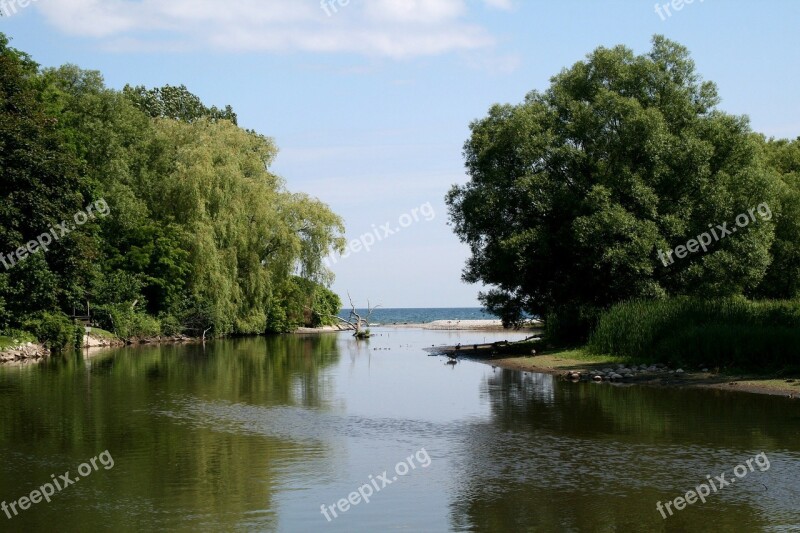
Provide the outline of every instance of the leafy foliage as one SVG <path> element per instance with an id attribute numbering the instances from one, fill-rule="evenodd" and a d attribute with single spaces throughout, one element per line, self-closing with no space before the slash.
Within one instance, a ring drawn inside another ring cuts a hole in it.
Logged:
<path id="1" fill-rule="evenodd" d="M 291 302 L 287 305 L 277 305 L 269 310 L 267 327 L 268 331 L 279 333 L 289 332 L 299 327 L 316 327 L 338 323 L 335 317 L 341 308 L 341 300 L 336 294 L 319 284 L 300 277 L 293 276 L 280 286 L 273 301 Z"/>
<path id="2" fill-rule="evenodd" d="M 580 315 L 585 307 L 601 309 L 632 298 L 658 299 L 671 295 L 730 296 L 755 292 L 768 272 L 774 251 L 775 221 L 764 221 L 710 245 L 708 253 L 695 254 L 666 266 L 659 259 L 658 250 L 669 250 L 708 230 L 709 225 L 729 221 L 762 203 L 777 204 L 782 188 L 762 156 L 758 139 L 751 133 L 747 118 L 728 115 L 715 108 L 719 100 L 715 85 L 701 80 L 685 47 L 657 35 L 648 54 L 636 56 L 628 47 L 599 48 L 583 60 L 555 76 L 548 91 L 529 93 L 521 105 L 494 105 L 486 117 L 471 124 L 472 134 L 464 149 L 470 182 L 452 188 L 446 199 L 456 234 L 472 249 L 463 277 L 466 282 L 482 282 L 494 287 L 480 297 L 488 309 L 512 324 L 526 314 L 544 316 L 559 311 L 561 316 Z M 782 263 L 792 263 L 796 244 L 795 225 L 784 227 L 788 250 Z M 789 291 L 774 281 L 761 290 L 781 295 Z"/>
<path id="3" fill-rule="evenodd" d="M 79 329 L 70 320 L 67 316 L 62 313 L 58 313 L 42 312 L 28 319 L 24 324 L 25 329 L 32 332 L 42 344 L 54 351 L 58 352 L 72 345 L 76 337 L 76 333 Z"/>
<path id="4" fill-rule="evenodd" d="M 740 370 L 771 371 L 800 365 L 800 301 L 786 301 L 751 302 L 743 298 L 722 299 L 711 301 L 683 297 L 659 301 L 636 301 L 619 304 L 602 316 L 590 340 L 589 349 L 595 353 L 610 353 L 649 363 L 660 362 L 682 365 L 728 368 Z"/>
<path id="5" fill-rule="evenodd" d="M 237 123 L 237 116 L 230 105 L 221 110 L 214 106 L 207 108 L 198 97 L 190 92 L 183 84 L 177 87 L 167 85 L 160 88 L 148 89 L 143 86 L 132 87 L 127 84 L 123 89 L 123 95 L 136 105 L 139 109 L 154 118 L 168 118 L 180 121 L 191 122 L 200 118 L 207 118 L 213 120 L 228 120 L 235 124 Z"/>
<path id="6" fill-rule="evenodd" d="M 211 332 L 215 335 L 265 333 L 268 328 L 268 314 L 285 315 L 281 328 L 313 322 L 313 312 L 306 317 L 305 310 L 333 277 L 321 261 L 332 249 L 342 249 L 344 228 L 341 219 L 319 200 L 287 191 L 283 180 L 268 170 L 278 151 L 272 139 L 238 127 L 233 109 L 208 107 L 184 86 L 152 89 L 127 86 L 122 92 L 106 88 L 100 73 L 70 65 L 42 70 L 25 54 L 9 47 L 7 39 L 0 34 L 0 250 L 11 252 L 59 221 L 69 220 L 89 203 L 103 197 L 111 213 L 80 227 L 44 253 L 34 254 L 0 275 L 0 327 L 16 327 L 39 312 L 71 312 L 91 304 L 105 327 L 124 337 Z"/>

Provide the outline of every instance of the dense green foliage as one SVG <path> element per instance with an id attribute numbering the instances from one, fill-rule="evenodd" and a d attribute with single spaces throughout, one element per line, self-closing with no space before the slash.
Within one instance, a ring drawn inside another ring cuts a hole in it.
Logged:
<path id="1" fill-rule="evenodd" d="M 90 306 L 101 326 L 123 337 L 182 333 L 201 335 L 255 334 L 321 323 L 338 299 L 325 288 L 332 277 L 321 261 L 331 250 L 343 247 L 341 219 L 315 198 L 287 191 L 282 179 L 268 170 L 278 152 L 271 138 L 237 127 L 234 110 L 206 106 L 183 86 L 148 90 L 140 86 L 117 91 L 105 87 L 101 75 L 69 65 L 54 69 L 40 69 L 27 55 L 10 47 L 0 33 L 0 253 L 13 252 L 64 220 L 68 222 L 92 205 L 106 208 L 42 252 L 38 251 L 0 271 L 0 329 L 19 327 L 43 313 L 72 313 Z"/>
<path id="2" fill-rule="evenodd" d="M 701 80 L 686 48 L 657 35 L 649 53 L 637 56 L 627 47 L 601 48 L 554 77 L 547 92 L 530 92 L 521 105 L 493 105 L 487 117 L 475 122 L 464 152 L 471 181 L 450 191 L 447 201 L 455 232 L 472 250 L 463 275 L 466 282 L 481 282 L 493 288 L 480 296 L 485 306 L 511 324 L 528 314 L 554 318 L 554 329 L 577 338 L 585 337 L 600 311 L 625 300 L 690 295 L 713 298 L 739 295 L 790 298 L 798 296 L 800 245 L 800 160 L 797 142 L 768 141 L 751 132 L 747 118 L 729 115 L 716 109 L 719 100 L 715 84 Z M 734 234 L 709 244 L 707 252 L 693 253 L 668 265 L 659 258 L 659 251 L 672 250 L 723 222 L 731 226 L 737 216 L 763 204 L 772 211 Z"/>
<path id="3" fill-rule="evenodd" d="M 618 355 L 649 363 L 660 362 L 681 365 L 716 367 L 743 370 L 772 371 L 787 368 L 800 369 L 800 301 L 771 301 L 753 302 L 740 297 L 710 301 L 684 297 L 658 301 L 637 301 L 618 304 L 602 316 L 587 346 L 593 353 Z"/>
<path id="4" fill-rule="evenodd" d="M 26 320 L 23 325 L 26 330 L 32 332 L 40 342 L 41 342 L 47 347 L 55 351 L 60 351 L 68 347 L 76 344 L 76 340 L 83 331 L 81 327 L 75 325 L 62 313 L 58 313 L 42 312 Z"/>
<path id="5" fill-rule="evenodd" d="M 767 164 L 777 175 L 778 202 L 775 206 L 777 224 L 775 230 L 775 238 L 771 250 L 772 261 L 761 283 L 752 294 L 757 297 L 799 299 L 800 295 L 800 138 L 793 141 L 781 140 L 762 141 L 763 149 Z"/>

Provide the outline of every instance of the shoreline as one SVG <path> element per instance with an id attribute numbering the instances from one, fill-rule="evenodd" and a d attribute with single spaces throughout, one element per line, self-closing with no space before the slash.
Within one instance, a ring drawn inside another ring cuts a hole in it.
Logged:
<path id="1" fill-rule="evenodd" d="M 504 328 L 501 320 L 487 319 L 476 319 L 472 320 L 439 320 L 423 323 L 403 323 L 381 324 L 370 324 L 370 328 L 416 329 L 443 331 L 531 331 L 539 329 L 543 323 L 533 320 L 521 328 Z M 298 328 L 291 333 L 295 334 L 335 333 L 342 331 L 352 331 L 352 329 L 336 325 L 332 326 L 324 326 L 317 328 Z"/>
<path id="2" fill-rule="evenodd" d="M 627 366 L 620 357 L 592 355 L 580 350 L 549 352 L 528 356 L 531 343 L 505 343 L 460 347 L 444 346 L 436 348 L 438 355 L 448 355 L 457 351 L 467 360 L 516 371 L 539 373 L 557 376 L 567 381 L 578 382 L 592 381 L 592 376 L 603 373 L 603 369 Z M 666 369 L 655 372 L 643 371 L 616 381 L 602 380 L 598 384 L 617 386 L 641 385 L 655 387 L 686 388 L 702 388 L 781 396 L 800 399 L 800 378 L 731 374 L 696 371 L 675 373 Z M 440 320 L 428 323 L 412 324 L 395 324 L 372 326 L 397 329 L 420 329 L 438 331 L 541 331 L 535 323 L 516 330 L 503 328 L 500 320 Z M 200 339 L 185 336 L 142 338 L 123 340 L 90 333 L 81 348 L 89 352 L 101 352 L 118 347 L 166 344 L 184 344 L 200 342 Z M 18 347 L 8 348 L 0 352 L 0 366 L 25 366 L 39 363 L 53 356 L 42 344 L 28 342 Z M 336 325 L 317 328 L 299 328 L 290 334 L 313 334 L 336 333 L 352 330 Z M 583 379 L 570 379 L 569 374 L 580 373 Z M 521 351 L 513 351 L 515 344 L 520 344 Z"/>
<path id="3" fill-rule="evenodd" d="M 701 388 L 790 397 L 800 400 L 800 378 L 772 378 L 768 376 L 718 374 L 698 371 L 675 374 L 666 372 L 641 374 L 617 383 L 602 381 L 597 385 L 624 386 L 642 385 L 654 387 L 677 388 Z M 590 375 L 604 368 L 618 366 L 622 359 L 611 356 L 592 356 L 580 351 L 563 351 L 561 352 L 550 352 L 534 356 L 503 356 L 495 358 L 470 357 L 469 360 L 511 370 L 547 374 L 561 377 L 568 381 L 567 374 L 573 372 Z"/>
<path id="4" fill-rule="evenodd" d="M 200 338 L 189 337 L 181 335 L 168 337 L 167 336 L 134 338 L 126 340 L 111 336 L 105 332 L 101 334 L 92 333 L 85 335 L 80 351 L 87 353 L 95 353 L 109 349 L 123 347 L 168 344 L 187 344 L 201 342 Z M 29 342 L 0 350 L 0 366 L 25 366 L 38 364 L 53 357 L 53 352 L 40 343 Z M 74 352 L 75 348 L 70 348 L 66 353 Z"/>

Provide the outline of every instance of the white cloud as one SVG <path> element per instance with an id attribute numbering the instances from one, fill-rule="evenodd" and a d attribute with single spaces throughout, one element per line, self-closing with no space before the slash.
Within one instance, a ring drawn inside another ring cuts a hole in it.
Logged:
<path id="1" fill-rule="evenodd" d="M 316 0 L 125 0 L 49 0 L 36 5 L 49 23 L 65 33 L 97 39 L 108 49 L 119 50 L 169 51 L 212 48 L 233 51 L 297 51 L 327 53 L 348 52 L 371 56 L 402 58 L 490 48 L 495 41 L 487 29 L 466 20 L 469 10 L 466 0 L 323 0 L 322 5 Z M 488 7 L 503 8 L 510 6 L 509 0 L 482 0 Z"/>
<path id="2" fill-rule="evenodd" d="M 460 0 L 371 0 L 366 3 L 366 12 L 369 17 L 376 20 L 395 22 L 434 23 L 451 20 L 460 16 L 464 13 L 466 5 Z"/>

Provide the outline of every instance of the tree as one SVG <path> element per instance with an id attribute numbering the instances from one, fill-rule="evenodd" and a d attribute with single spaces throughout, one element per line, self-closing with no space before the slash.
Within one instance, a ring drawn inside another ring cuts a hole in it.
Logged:
<path id="1" fill-rule="evenodd" d="M 487 117 L 471 123 L 472 134 L 464 150 L 470 182 L 452 188 L 446 199 L 455 232 L 472 249 L 462 277 L 469 283 L 482 282 L 494 287 L 480 297 L 485 306 L 508 324 L 518 322 L 523 315 L 592 317 L 593 311 L 630 298 L 657 298 L 675 294 L 737 295 L 757 287 L 769 266 L 774 230 L 772 222 L 761 221 L 708 247 L 708 253 L 695 253 L 665 265 L 658 252 L 670 250 L 707 231 L 710 224 L 730 223 L 739 214 L 776 198 L 776 182 L 759 157 L 759 149 L 745 117 L 731 116 L 717 110 L 718 97 L 715 84 L 701 80 L 685 47 L 656 35 L 649 53 L 637 56 L 626 47 L 600 48 L 553 78 L 547 92 L 530 92 L 521 105 L 493 105 Z"/>
<path id="2" fill-rule="evenodd" d="M 344 246 L 342 220 L 323 203 L 306 195 L 288 192 L 282 179 L 269 170 L 278 150 L 271 138 L 238 127 L 233 109 L 208 107 L 184 86 L 153 89 L 127 86 L 122 92 L 105 87 L 101 73 L 69 65 L 41 70 L 27 55 L 8 46 L 8 40 L 0 33 L 0 253 L 13 252 L 60 221 L 69 221 L 92 201 L 106 200 L 109 215 L 89 222 L 0 275 L 0 328 L 18 327 L 28 318 L 36 319 L 42 312 L 69 311 L 90 301 L 105 325 L 127 337 L 185 330 L 199 335 L 212 330 L 214 335 L 265 333 L 271 316 L 279 324 L 313 323 L 328 315 L 339 300 L 326 289 L 333 275 L 322 263 L 323 256 Z"/>
<path id="3" fill-rule="evenodd" d="M 761 139 L 767 164 L 778 176 L 779 199 L 774 207 L 776 224 L 776 235 L 771 249 L 772 261 L 763 280 L 753 293 L 754 296 L 779 299 L 794 299 L 800 297 L 800 138 L 793 141 L 772 139 L 767 142 Z"/>
<path id="4" fill-rule="evenodd" d="M 133 87 L 127 84 L 123 89 L 123 95 L 136 105 L 139 109 L 154 118 L 168 118 L 186 122 L 190 122 L 202 118 L 206 118 L 214 121 L 219 120 L 228 120 L 237 125 L 237 115 L 229 104 L 222 111 L 215 106 L 207 107 L 203 104 L 200 98 L 190 92 L 184 84 L 177 87 L 167 85 L 160 88 L 148 89 L 143 86 Z"/>
<path id="5" fill-rule="evenodd" d="M 38 65 L 26 54 L 8 46 L 8 39 L 0 32 L 0 253 L 11 253 L 46 232 L 53 225 L 69 220 L 92 199 L 91 182 L 82 175 L 79 160 L 66 144 L 57 119 L 42 101 L 42 92 L 38 77 Z M 5 301 L 5 311 L 9 315 L 0 320 L 17 327 L 24 317 L 39 310 L 52 311 L 72 304 L 79 293 L 79 286 L 87 275 L 87 259 L 94 255 L 92 244 L 83 236 L 74 233 L 52 244 L 46 258 L 40 253 L 10 267 L 1 298 Z"/>

